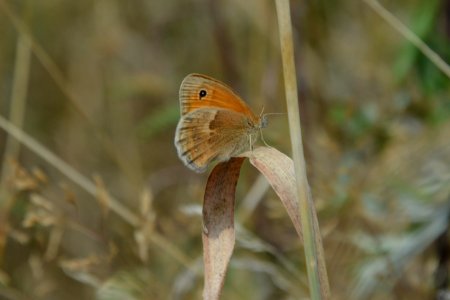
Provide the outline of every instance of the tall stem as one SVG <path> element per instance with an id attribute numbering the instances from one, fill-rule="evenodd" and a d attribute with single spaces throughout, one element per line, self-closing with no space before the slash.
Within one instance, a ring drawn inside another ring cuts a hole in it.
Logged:
<path id="1" fill-rule="evenodd" d="M 289 0 L 276 0 L 276 7 L 278 19 L 285 88 L 291 141 L 294 165 L 296 177 L 297 195 L 299 202 L 299 212 L 301 219 L 303 234 L 305 254 L 311 299 L 329 299 L 329 287 L 323 254 L 323 249 L 317 219 L 311 194 L 306 174 L 306 167 L 303 150 L 297 89 L 292 32 L 292 28 L 290 14 Z"/>

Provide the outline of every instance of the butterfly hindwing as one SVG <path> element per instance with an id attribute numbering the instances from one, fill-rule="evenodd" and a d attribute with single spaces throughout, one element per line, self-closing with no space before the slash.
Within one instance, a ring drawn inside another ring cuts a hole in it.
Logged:
<path id="1" fill-rule="evenodd" d="M 244 115 L 230 110 L 224 109 L 205 108 L 194 110 L 181 118 L 176 129 L 175 144 L 179 156 L 188 167 L 197 172 L 203 172 L 209 163 L 214 160 L 221 161 L 227 160 L 233 155 L 242 151 L 250 147 L 248 140 L 248 121 Z"/>

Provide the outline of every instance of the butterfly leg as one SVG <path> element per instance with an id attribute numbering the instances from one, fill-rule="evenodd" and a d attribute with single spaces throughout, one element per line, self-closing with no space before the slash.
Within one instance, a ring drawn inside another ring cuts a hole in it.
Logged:
<path id="1" fill-rule="evenodd" d="M 260 130 L 261 139 L 263 142 L 267 147 L 271 147 L 272 146 L 268 145 L 264 139 L 262 129 L 261 127 Z"/>

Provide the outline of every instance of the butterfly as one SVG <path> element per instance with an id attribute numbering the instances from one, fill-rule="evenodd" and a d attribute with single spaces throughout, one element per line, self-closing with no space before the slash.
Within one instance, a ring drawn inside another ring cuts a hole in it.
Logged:
<path id="1" fill-rule="evenodd" d="M 267 125 L 267 119 L 263 115 L 258 116 L 253 113 L 245 102 L 224 83 L 205 75 L 193 73 L 186 76 L 180 85 L 179 96 L 181 116 L 176 129 L 175 144 L 179 157 L 187 167 L 199 173 L 204 172 L 209 164 L 214 161 L 226 161 L 230 158 L 251 149 L 257 138 L 259 131 Z"/>

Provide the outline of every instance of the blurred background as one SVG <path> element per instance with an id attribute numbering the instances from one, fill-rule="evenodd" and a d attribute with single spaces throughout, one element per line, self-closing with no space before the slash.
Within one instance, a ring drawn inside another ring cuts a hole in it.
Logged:
<path id="1" fill-rule="evenodd" d="M 256 112 L 285 112 L 285 105 L 275 6 L 274 1 L 228 1 L 198 0 L 177 1 L 51 0 L 0 0 L 0 114 L 42 145 L 19 144 L 0 128 L 0 299 L 200 299 L 202 290 L 201 205 L 208 172 L 200 175 L 189 171 L 178 158 L 172 141 L 179 116 L 178 88 L 185 75 L 194 72 L 204 73 L 230 84 Z M 450 200 L 450 79 L 363 1 L 291 1 L 303 133 L 308 175 L 319 217 L 333 299 L 438 299 L 450 299 L 448 271 L 450 262 L 449 218 Z M 237 189 L 236 206 L 237 241 L 221 299 L 305 299 L 309 296 L 303 250 L 284 208 L 264 179 L 248 163 L 244 163 Z M 381 3 L 444 59 L 450 63 L 450 2 L 446 0 L 400 0 Z M 290 155 L 287 116 L 272 116 L 263 136 L 270 145 Z"/>

